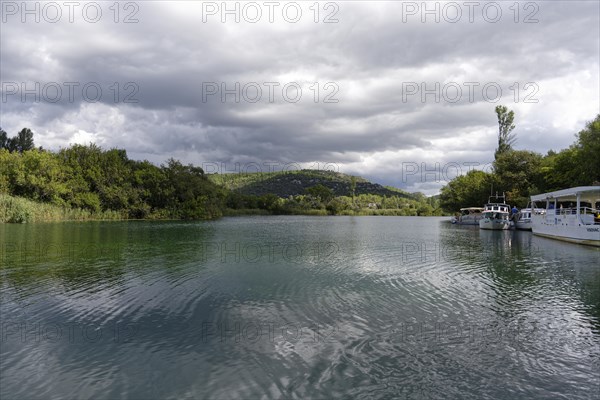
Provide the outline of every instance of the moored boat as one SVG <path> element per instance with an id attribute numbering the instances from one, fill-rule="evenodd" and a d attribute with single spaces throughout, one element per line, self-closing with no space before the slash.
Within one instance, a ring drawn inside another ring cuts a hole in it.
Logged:
<path id="1" fill-rule="evenodd" d="M 532 214 L 532 230 L 534 234 L 570 242 L 600 247 L 600 186 L 582 186 L 531 196 L 532 207 L 539 207 L 545 209 L 545 214 Z"/>
<path id="2" fill-rule="evenodd" d="M 518 213 L 514 222 L 515 228 L 518 230 L 525 230 L 532 231 L 532 214 L 545 214 L 545 209 L 537 208 L 528 208 L 523 209 Z"/>
<path id="3" fill-rule="evenodd" d="M 462 225 L 478 225 L 479 220 L 481 219 L 484 208 L 480 207 L 468 207 L 460 209 L 460 214 L 455 218 L 454 223 Z"/>
<path id="4" fill-rule="evenodd" d="M 510 206 L 504 202 L 504 195 L 500 196 L 496 195 L 497 196 L 490 196 L 487 204 L 485 204 L 481 219 L 478 221 L 480 229 L 495 230 L 501 230 L 510 229 L 511 225 L 510 216 Z M 492 197 L 496 198 L 496 203 L 492 202 Z M 501 197 L 502 202 L 497 202 Z"/>

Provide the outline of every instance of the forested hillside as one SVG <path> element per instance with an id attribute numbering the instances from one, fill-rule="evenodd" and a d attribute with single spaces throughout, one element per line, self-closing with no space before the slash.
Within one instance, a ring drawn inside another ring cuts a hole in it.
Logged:
<path id="1" fill-rule="evenodd" d="M 332 190 L 334 196 L 351 196 L 354 190 L 354 195 L 369 194 L 384 196 L 395 196 L 415 199 L 417 196 L 404 192 L 399 189 L 391 189 L 375 183 L 370 182 L 363 178 L 332 171 L 308 170 L 295 170 L 289 171 L 263 173 L 259 172 L 251 173 L 208 174 L 209 179 L 233 191 L 243 194 L 260 196 L 271 193 L 283 198 L 297 195 L 306 194 L 306 190 L 317 185 L 322 185 Z"/>

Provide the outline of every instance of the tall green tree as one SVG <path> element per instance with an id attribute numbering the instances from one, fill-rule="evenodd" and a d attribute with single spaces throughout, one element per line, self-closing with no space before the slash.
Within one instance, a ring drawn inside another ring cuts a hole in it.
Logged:
<path id="1" fill-rule="evenodd" d="M 17 135 L 16 137 L 12 139 L 13 143 L 12 147 L 13 147 L 12 151 L 17 151 L 21 153 L 30 150 L 34 149 L 33 132 L 28 128 L 23 128 Z"/>
<path id="2" fill-rule="evenodd" d="M 8 147 L 8 141 L 7 132 L 0 128 L 0 150 L 3 149 L 7 149 Z"/>
<path id="3" fill-rule="evenodd" d="M 495 182 L 494 175 L 486 172 L 475 170 L 471 170 L 467 174 L 458 176 L 441 189 L 440 198 L 440 206 L 445 210 L 449 212 L 454 212 L 463 207 L 480 207 L 487 202 L 491 187 Z"/>
<path id="4" fill-rule="evenodd" d="M 568 148 L 562 150 L 558 153 L 551 151 L 543 158 L 541 168 L 544 179 L 543 180 L 545 186 L 542 191 L 549 191 L 561 189 L 574 186 L 598 184 L 600 181 L 600 114 L 595 119 L 587 123 L 585 128 L 576 134 L 576 142 Z"/>
<path id="5" fill-rule="evenodd" d="M 0 149 L 6 149 L 12 152 L 18 152 L 22 153 L 26 151 L 34 149 L 33 132 L 28 128 L 24 128 L 14 137 L 8 138 L 7 132 L 0 128 Z"/>
<path id="6" fill-rule="evenodd" d="M 171 158 L 166 164 L 161 167 L 164 171 L 168 182 L 170 195 L 168 199 L 167 207 L 173 215 L 183 219 L 203 219 L 221 216 L 226 197 L 225 190 L 209 181 L 202 168 L 191 165 L 184 165 L 180 162 Z"/>
<path id="7" fill-rule="evenodd" d="M 352 201 L 353 206 L 355 206 L 355 197 L 356 187 L 357 181 L 355 176 L 351 176 L 351 180 L 350 185 Z"/>
<path id="8" fill-rule="evenodd" d="M 542 156 L 537 153 L 525 150 L 510 150 L 497 155 L 494 165 L 494 171 L 498 184 L 494 187 L 499 191 L 506 192 L 508 203 L 522 207 L 526 206 L 530 195 L 539 192 L 539 188 L 543 186 L 542 160 Z"/>
<path id="9" fill-rule="evenodd" d="M 596 182 L 600 182 L 600 114 L 598 114 L 595 119 L 587 123 L 585 129 L 581 130 L 577 135 L 577 141 L 574 146 L 577 152 L 578 166 L 580 170 L 580 178 L 579 183 L 583 185 L 590 185 Z"/>
<path id="10" fill-rule="evenodd" d="M 306 193 L 314 197 L 319 199 L 319 201 L 326 203 L 330 201 L 334 196 L 333 190 L 321 184 L 318 184 L 314 186 L 306 189 Z"/>
<path id="11" fill-rule="evenodd" d="M 511 150 L 513 145 L 516 140 L 516 135 L 511 132 L 515 129 L 514 120 L 514 111 L 509 111 L 507 107 L 499 105 L 494 109 L 497 115 L 499 131 L 498 134 L 498 146 L 495 153 L 495 159 L 501 154 Z"/>

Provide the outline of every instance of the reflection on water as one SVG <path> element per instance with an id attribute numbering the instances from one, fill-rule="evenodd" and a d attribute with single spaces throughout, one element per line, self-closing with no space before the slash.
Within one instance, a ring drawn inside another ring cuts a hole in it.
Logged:
<path id="1" fill-rule="evenodd" d="M 492 231 L 450 225 L 437 218 L 389 217 L 247 217 L 200 223 L 160 222 L 106 222 L 0 226 L 0 310 L 2 317 L 0 349 L 0 398 L 282 398 L 503 398 L 594 398 L 600 389 L 600 250 L 537 237 L 528 232 Z"/>

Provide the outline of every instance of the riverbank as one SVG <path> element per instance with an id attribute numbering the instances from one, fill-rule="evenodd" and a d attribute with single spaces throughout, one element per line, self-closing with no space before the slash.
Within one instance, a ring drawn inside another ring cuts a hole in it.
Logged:
<path id="1" fill-rule="evenodd" d="M 94 212 L 82 209 L 44 203 L 5 194 L 0 194 L 0 223 L 26 223 L 72 221 L 117 220 L 134 220 L 123 213 L 116 211 L 106 211 Z M 260 209 L 228 209 L 223 210 L 223 216 L 279 215 L 295 215 L 318 216 L 336 215 L 353 216 L 418 216 L 417 210 L 409 208 L 399 209 L 373 209 L 369 208 L 340 211 L 334 214 L 325 209 L 287 210 L 283 212 Z M 173 218 L 165 214 L 150 214 L 147 220 L 172 220 Z"/>
<path id="2" fill-rule="evenodd" d="M 63 207 L 46 203 L 42 203 L 19 197 L 12 196 L 5 194 L 0 194 L 0 223 L 19 223 L 42 222 L 65 221 L 107 220 L 119 220 L 126 219 L 121 213 L 114 211 L 93 212 L 86 210 L 75 208 Z"/>

